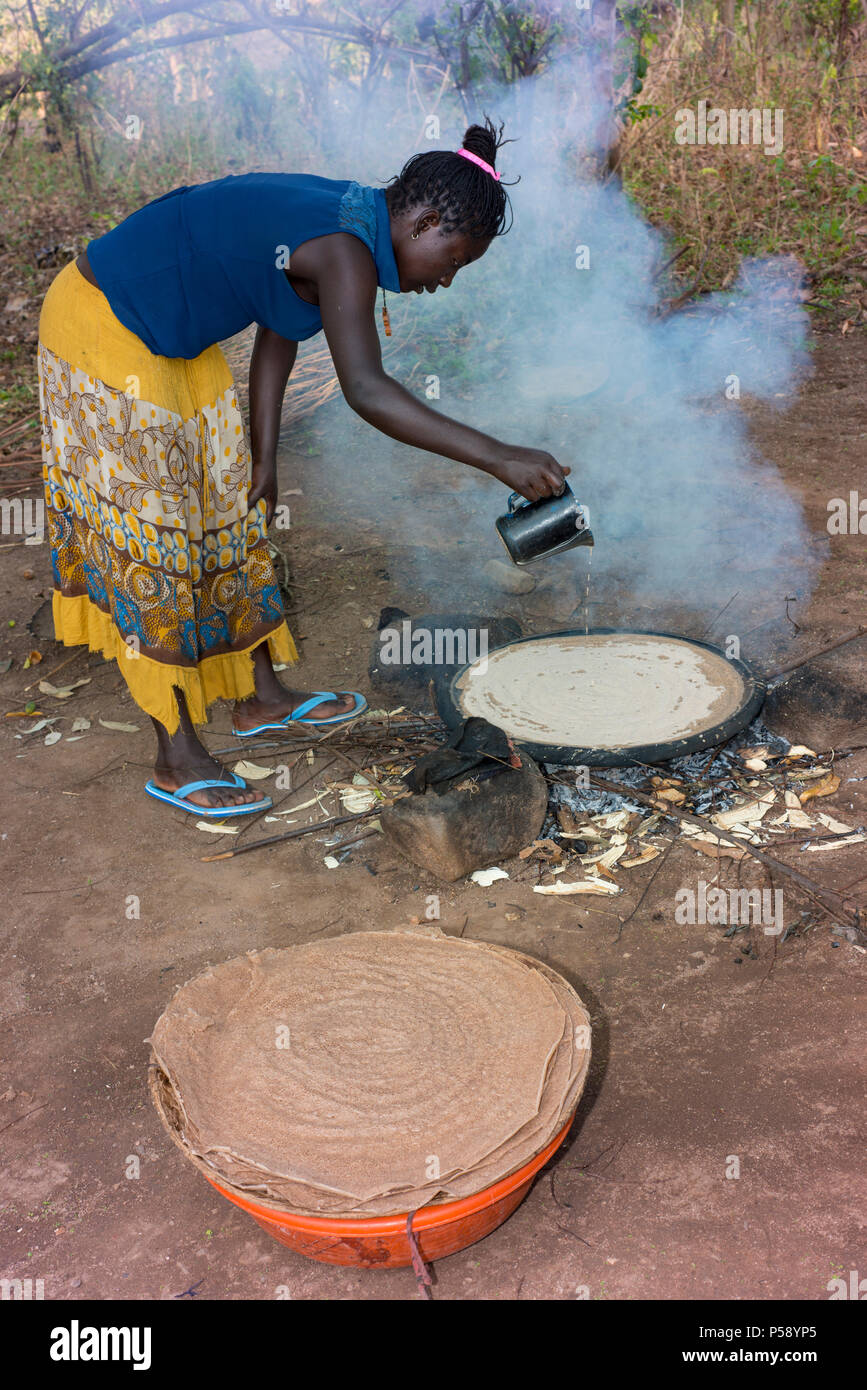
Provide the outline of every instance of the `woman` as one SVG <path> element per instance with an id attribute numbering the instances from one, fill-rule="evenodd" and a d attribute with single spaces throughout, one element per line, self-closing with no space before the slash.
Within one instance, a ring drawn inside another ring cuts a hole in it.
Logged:
<path id="1" fill-rule="evenodd" d="M 285 620 L 265 535 L 276 500 L 276 457 L 283 396 L 300 341 L 324 330 L 344 397 L 360 417 L 395 439 L 481 469 L 531 500 L 562 491 L 567 471 L 544 451 L 509 445 L 435 412 L 383 372 L 375 315 L 376 289 L 423 293 L 450 286 L 458 270 L 480 258 L 504 228 L 508 200 L 494 166 L 501 135 L 487 118 L 467 131 L 462 150 L 416 154 L 384 190 L 307 175 L 257 173 L 174 190 L 133 214 L 61 271 L 47 292 L 40 319 L 39 368 L 47 510 L 55 580 L 54 617 L 57 638 L 116 658 L 134 699 L 155 723 L 158 751 L 148 793 L 196 815 L 222 816 L 263 810 L 270 804 L 212 759 L 194 731 L 219 697 L 234 700 L 234 730 L 240 736 L 301 725 L 323 728 L 352 719 L 366 707 L 360 694 L 285 689 L 272 664 L 298 660 Z M 250 442 L 248 446 L 229 368 L 217 344 L 255 322 L 258 326 L 250 366 Z"/>

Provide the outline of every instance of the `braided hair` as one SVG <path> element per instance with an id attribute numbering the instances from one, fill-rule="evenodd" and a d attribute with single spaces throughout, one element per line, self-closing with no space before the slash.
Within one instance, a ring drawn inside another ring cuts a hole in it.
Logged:
<path id="1" fill-rule="evenodd" d="M 436 150 L 418 154 L 409 159 L 398 175 L 393 177 L 386 186 L 386 198 L 390 214 L 397 215 L 413 206 L 424 205 L 435 209 L 440 213 L 442 233 L 461 232 L 475 238 L 491 239 L 508 231 L 511 225 L 506 226 L 506 213 L 511 211 L 510 201 L 502 183 L 470 161 L 451 150 Z M 475 124 L 467 128 L 462 146 L 495 167 L 497 151 L 506 141 L 502 139 L 503 124 L 496 127 L 486 114 L 483 125 Z"/>

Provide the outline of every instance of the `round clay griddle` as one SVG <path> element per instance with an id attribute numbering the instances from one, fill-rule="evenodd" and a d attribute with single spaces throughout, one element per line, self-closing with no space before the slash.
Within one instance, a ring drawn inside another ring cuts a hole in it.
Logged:
<path id="1" fill-rule="evenodd" d="M 487 659 L 466 665 L 436 691 L 439 713 L 451 728 L 470 716 L 480 716 L 504 730 L 537 761 L 602 766 L 663 761 L 722 743 L 748 724 L 757 714 L 765 697 L 765 686 L 742 661 L 728 658 L 717 646 L 667 633 L 593 629 L 587 634 L 577 629 L 521 639 L 488 653 Z"/>

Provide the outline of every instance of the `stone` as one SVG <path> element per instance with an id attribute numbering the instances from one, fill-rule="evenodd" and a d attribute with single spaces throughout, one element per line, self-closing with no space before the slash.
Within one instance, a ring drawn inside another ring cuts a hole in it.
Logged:
<path id="1" fill-rule="evenodd" d="M 483 572 L 486 578 L 503 590 L 516 595 L 529 593 L 536 588 L 536 579 L 523 568 L 497 559 L 490 559 L 483 567 Z"/>
<path id="2" fill-rule="evenodd" d="M 521 752 L 521 769 L 509 768 L 490 777 L 478 776 L 478 768 L 456 780 L 449 790 L 439 794 L 430 788 L 423 793 L 402 799 L 383 812 L 380 819 L 387 841 L 413 863 L 449 883 L 512 857 L 538 837 L 547 812 L 548 790 L 544 776 L 531 758 Z"/>

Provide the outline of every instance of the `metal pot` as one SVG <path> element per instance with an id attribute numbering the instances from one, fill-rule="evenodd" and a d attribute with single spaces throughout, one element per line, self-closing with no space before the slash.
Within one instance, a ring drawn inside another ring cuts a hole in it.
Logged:
<path id="1" fill-rule="evenodd" d="M 587 508 L 578 502 L 567 483 L 560 495 L 529 502 L 518 493 L 510 494 L 507 513 L 496 520 L 496 528 L 513 562 L 517 565 L 522 566 L 581 545 L 594 546 L 594 540 L 589 525 L 589 514 Z"/>

